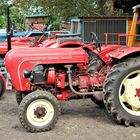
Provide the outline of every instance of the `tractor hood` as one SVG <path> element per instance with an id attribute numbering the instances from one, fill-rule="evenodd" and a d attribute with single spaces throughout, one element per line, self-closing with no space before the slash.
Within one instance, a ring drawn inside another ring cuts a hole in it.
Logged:
<path id="1" fill-rule="evenodd" d="M 54 48 L 56 49 L 48 48 L 16 48 L 18 49 L 13 49 L 6 54 L 5 60 L 5 64 L 7 72 L 10 74 L 11 80 L 14 87 L 17 91 L 23 91 L 30 90 L 30 85 L 28 79 L 25 79 L 23 75 L 24 70 L 31 70 L 36 66 L 40 64 L 48 64 L 46 65 L 53 64 L 61 64 L 84 63 L 88 63 L 88 54 L 81 48 Z"/>

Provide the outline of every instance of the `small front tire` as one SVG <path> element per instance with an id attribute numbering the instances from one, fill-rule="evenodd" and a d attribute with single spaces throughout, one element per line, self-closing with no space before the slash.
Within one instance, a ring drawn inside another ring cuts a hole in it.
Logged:
<path id="1" fill-rule="evenodd" d="M 19 119 L 22 125 L 27 131 L 32 132 L 37 132 L 48 131 L 54 128 L 55 125 L 58 119 L 58 118 L 60 111 L 60 105 L 56 98 L 49 92 L 38 90 L 29 94 L 25 97 L 23 99 L 19 107 Z"/>

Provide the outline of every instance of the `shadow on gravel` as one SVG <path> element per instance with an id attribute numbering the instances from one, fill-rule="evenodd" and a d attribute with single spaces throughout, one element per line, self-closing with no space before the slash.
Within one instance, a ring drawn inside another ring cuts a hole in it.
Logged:
<path id="1" fill-rule="evenodd" d="M 94 119 L 94 121 L 100 121 L 104 123 L 107 123 L 113 125 L 117 125 L 115 121 L 113 119 L 108 113 L 105 108 L 101 108 L 93 103 L 92 101 L 88 100 L 82 102 L 82 101 L 83 100 L 79 101 L 74 100 L 76 101 L 65 102 L 61 102 L 61 116 L 67 118 L 67 117 L 70 118 L 70 117 L 73 118 L 86 118 L 87 120 L 90 119 Z"/>

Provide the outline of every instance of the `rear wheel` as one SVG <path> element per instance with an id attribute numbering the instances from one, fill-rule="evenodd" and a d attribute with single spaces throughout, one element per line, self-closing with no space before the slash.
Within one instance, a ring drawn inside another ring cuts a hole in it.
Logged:
<path id="1" fill-rule="evenodd" d="M 60 107 L 59 103 L 55 97 L 50 93 L 45 91 L 38 90 L 29 94 L 25 97 L 23 99 L 19 107 L 19 119 L 22 125 L 27 131 L 32 132 L 36 132 L 47 131 L 53 129 L 57 121 L 59 113 L 60 113 Z"/>
<path id="2" fill-rule="evenodd" d="M 140 122 L 140 57 L 138 57 L 134 59 L 129 59 L 124 62 L 121 63 L 114 66 L 107 76 L 107 79 L 104 86 L 104 102 L 106 107 L 108 111 L 113 117 L 116 121 L 127 126 L 131 125 L 135 126 L 139 126 Z"/>

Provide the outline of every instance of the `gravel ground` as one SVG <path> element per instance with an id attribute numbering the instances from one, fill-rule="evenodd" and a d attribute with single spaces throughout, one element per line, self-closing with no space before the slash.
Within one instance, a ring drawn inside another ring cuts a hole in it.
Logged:
<path id="1" fill-rule="evenodd" d="M 66 102 L 61 102 L 62 110 L 62 114 L 59 119 L 54 129 L 48 132 L 36 133 L 32 133 L 26 132 L 26 131 L 21 125 L 18 118 L 18 106 L 15 100 L 15 91 L 9 92 L 10 91 L 6 92 L 2 100 L 0 100 L 0 111 L 1 109 L 0 118 L 0 140 L 54 140 L 140 140 L 140 127 L 137 128 L 133 127 L 125 127 L 121 125 L 116 124 L 108 114 L 106 110 L 100 108 L 96 105 L 89 99 L 78 100 L 74 100 Z"/>

